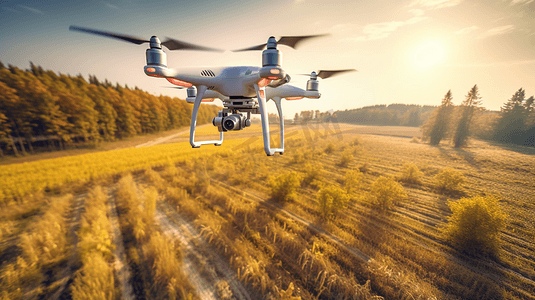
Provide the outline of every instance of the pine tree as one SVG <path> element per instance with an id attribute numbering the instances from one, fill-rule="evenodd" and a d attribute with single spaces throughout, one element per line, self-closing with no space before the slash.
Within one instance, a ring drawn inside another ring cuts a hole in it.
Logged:
<path id="1" fill-rule="evenodd" d="M 433 114 L 423 126 L 423 133 L 424 137 L 429 139 L 431 145 L 438 145 L 442 139 L 444 139 L 448 131 L 451 118 L 451 114 L 453 106 L 452 99 L 453 99 L 451 89 L 445 95 L 440 106 L 435 110 Z"/>
<path id="2" fill-rule="evenodd" d="M 520 88 L 505 104 L 501 109 L 501 116 L 495 128 L 494 139 L 501 142 L 523 144 L 526 139 L 526 135 L 529 128 L 529 123 L 530 113 L 532 109 L 533 101 L 533 96 L 525 101 L 525 89 Z"/>
<path id="3" fill-rule="evenodd" d="M 457 148 L 465 146 L 467 142 L 470 131 L 471 121 L 476 109 L 481 103 L 479 92 L 478 88 L 476 83 L 470 90 L 465 99 L 461 105 L 460 110 L 461 116 L 457 125 L 454 133 L 453 138 L 454 147 Z"/>

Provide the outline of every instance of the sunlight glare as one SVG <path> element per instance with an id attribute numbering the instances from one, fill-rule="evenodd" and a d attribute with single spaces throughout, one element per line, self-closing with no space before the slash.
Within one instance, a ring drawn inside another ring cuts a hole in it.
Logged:
<path id="1" fill-rule="evenodd" d="M 425 70 L 429 69 L 437 65 L 442 64 L 445 58 L 446 53 L 444 44 L 440 41 L 436 40 L 429 40 L 420 44 L 413 49 L 412 54 L 412 63 L 416 69 Z"/>

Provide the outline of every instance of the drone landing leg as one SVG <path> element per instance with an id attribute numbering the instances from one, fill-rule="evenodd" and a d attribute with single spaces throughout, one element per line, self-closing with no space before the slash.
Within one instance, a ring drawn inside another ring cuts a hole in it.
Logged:
<path id="1" fill-rule="evenodd" d="M 259 111 L 260 109 L 262 127 L 263 131 L 264 149 L 267 155 L 271 156 L 278 152 L 282 153 L 284 150 L 281 148 L 270 148 L 270 136 L 268 118 L 266 101 L 265 94 L 265 88 L 260 88 L 255 82 L 254 86 L 257 94 L 257 98 L 259 103 Z"/>
<path id="2" fill-rule="evenodd" d="M 212 144 L 219 146 L 223 143 L 223 132 L 220 132 L 220 139 L 218 140 L 195 142 L 195 133 L 198 111 L 204 95 L 208 87 L 202 85 L 198 87 L 197 94 L 192 112 L 191 124 L 190 131 L 190 143 L 193 148 L 199 148 L 201 145 Z"/>
<path id="3" fill-rule="evenodd" d="M 284 121 L 281 103 L 281 98 L 279 97 L 274 97 L 273 100 L 275 103 L 278 111 L 280 124 L 280 132 L 281 144 L 281 148 L 276 150 L 280 150 L 282 151 L 277 151 L 282 155 L 284 152 Z"/>

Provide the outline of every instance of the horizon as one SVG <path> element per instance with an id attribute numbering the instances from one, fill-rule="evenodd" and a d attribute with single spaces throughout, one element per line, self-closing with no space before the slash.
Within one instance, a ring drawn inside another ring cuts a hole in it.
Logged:
<path id="1" fill-rule="evenodd" d="M 139 1 L 122 0 L 73 3 L 64 1 L 18 2 L 2 0 L 0 4 L 0 26 L 5 29 L 0 33 L 1 62 L 26 70 L 30 61 L 48 70 L 73 76 L 80 74 L 86 79 L 91 75 L 122 85 L 135 86 L 152 94 L 184 98 L 186 92 L 163 88 L 171 84 L 148 77 L 143 73 L 146 46 L 138 46 L 110 39 L 67 30 L 70 25 L 74 25 L 143 37 L 158 35 L 161 39 L 167 36 L 195 44 L 228 50 L 246 47 L 265 42 L 269 36 L 319 34 L 328 32 L 330 36 L 304 42 L 298 50 L 283 46 L 278 48 L 283 54 L 282 66 L 292 77 L 290 84 L 303 88 L 308 77 L 293 75 L 320 70 L 355 68 L 359 71 L 320 81 L 320 100 L 285 101 L 283 105 L 285 117 L 304 110 L 348 110 L 383 104 L 412 104 L 438 106 L 448 90 L 452 90 L 454 104 L 459 105 L 474 84 L 478 84 L 483 108 L 497 111 L 520 88 L 525 89 L 527 97 L 535 94 L 535 35 L 533 15 L 535 4 L 534 0 L 481 1 L 443 0 L 415 0 L 395 2 L 354 3 L 346 0 L 328 4 L 310 0 L 259 2 L 253 4 L 234 1 L 200 1 L 193 3 L 177 3 L 160 0 L 147 3 Z M 169 68 L 209 65 L 261 65 L 261 52 L 240 52 L 208 53 L 188 51 L 167 51 Z M 274 103 L 269 103 L 270 112 L 275 112 Z M 260 16 L 268 16 L 262 24 Z"/>

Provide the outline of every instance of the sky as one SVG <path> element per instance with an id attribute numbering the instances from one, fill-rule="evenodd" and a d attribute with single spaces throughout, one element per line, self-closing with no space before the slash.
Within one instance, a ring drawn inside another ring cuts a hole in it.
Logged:
<path id="1" fill-rule="evenodd" d="M 165 88 L 172 85 L 165 80 L 147 77 L 143 72 L 146 44 L 140 46 L 98 36 L 67 30 L 72 25 L 148 38 L 153 35 L 172 38 L 205 46 L 230 50 L 243 48 L 266 42 L 269 36 L 325 34 L 329 36 L 306 41 L 297 50 L 284 46 L 278 46 L 283 55 L 282 67 L 293 78 L 290 84 L 305 88 L 307 77 L 297 75 L 315 70 L 354 69 L 358 71 L 320 81 L 321 100 L 286 101 L 283 105 L 285 117 L 289 118 L 302 110 L 344 110 L 379 104 L 400 103 L 426 105 L 439 105 L 446 92 L 451 89 L 454 103 L 461 104 L 472 85 L 478 84 L 483 107 L 497 111 L 520 88 L 524 88 L 528 96 L 535 95 L 535 0 L 497 0 L 491 1 L 447 0 L 354 1 L 342 0 L 292 0 L 254 1 L 206 0 L 189 1 L 93 0 L 79 1 L 49 0 L 0 0 L 0 61 L 26 70 L 31 62 L 59 73 L 74 75 L 81 74 L 87 79 L 88 74 L 132 87 L 136 86 L 155 95 L 161 94 L 185 98 L 185 91 Z M 168 67 L 217 66 L 261 66 L 261 52 L 226 52 L 167 51 Z M 276 111 L 271 101 L 270 111 Z"/>

